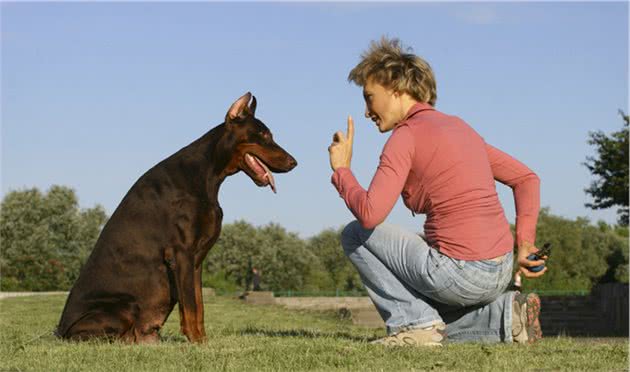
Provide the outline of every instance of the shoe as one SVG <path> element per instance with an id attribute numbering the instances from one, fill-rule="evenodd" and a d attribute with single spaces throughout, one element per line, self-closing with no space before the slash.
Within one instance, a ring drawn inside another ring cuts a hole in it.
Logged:
<path id="1" fill-rule="evenodd" d="M 539 316 L 541 307 L 541 302 L 539 296 L 534 293 L 524 294 L 517 292 L 514 298 L 513 306 L 512 331 L 513 341 L 519 343 L 533 343 L 542 338 L 542 332 L 539 320 Z"/>
<path id="2" fill-rule="evenodd" d="M 429 327 L 421 328 L 408 329 L 393 335 L 372 341 L 370 344 L 389 346 L 427 346 L 438 347 L 442 346 L 445 341 L 446 337 L 445 331 L 446 327 L 444 323 L 440 323 Z"/>

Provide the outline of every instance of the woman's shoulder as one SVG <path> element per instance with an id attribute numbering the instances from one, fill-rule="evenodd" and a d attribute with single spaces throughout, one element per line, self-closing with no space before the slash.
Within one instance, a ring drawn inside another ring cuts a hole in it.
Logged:
<path id="1" fill-rule="evenodd" d="M 460 138 L 480 137 L 472 126 L 458 116 L 447 114 L 434 110 L 424 115 L 420 115 L 410 118 L 396 128 L 400 133 L 397 135 L 405 135 L 414 138 L 416 143 L 429 144 L 436 144 L 445 141 L 451 141 L 454 136 Z"/>
<path id="2" fill-rule="evenodd" d="M 447 125 L 461 119 L 454 117 L 452 117 L 436 110 L 428 110 L 417 114 L 405 120 L 398 125 L 397 125 L 395 129 L 401 131 L 407 131 L 416 132 L 420 131 L 426 134 L 428 131 L 439 130 L 441 126 Z"/>
<path id="3" fill-rule="evenodd" d="M 470 129 L 473 129 L 466 121 L 459 116 L 442 112 L 437 110 L 433 110 L 425 114 L 411 119 L 416 119 L 410 121 L 409 125 L 413 127 L 425 127 L 428 129 L 442 130 L 455 127 Z"/>

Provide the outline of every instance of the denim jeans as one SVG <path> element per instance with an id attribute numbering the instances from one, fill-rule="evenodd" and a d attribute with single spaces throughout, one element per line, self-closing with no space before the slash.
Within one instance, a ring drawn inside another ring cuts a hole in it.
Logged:
<path id="1" fill-rule="evenodd" d="M 506 291 L 512 276 L 513 252 L 506 254 L 501 262 L 489 260 L 469 261 L 453 259 L 432 248 L 419 236 L 391 224 L 383 223 L 373 229 L 366 229 L 354 220 L 343 229 L 341 240 L 344 251 L 357 269 L 370 297 L 385 322 L 389 336 L 405 329 L 422 328 L 445 322 L 448 342 L 476 341 L 481 342 L 512 342 L 512 304 L 515 292 Z"/>

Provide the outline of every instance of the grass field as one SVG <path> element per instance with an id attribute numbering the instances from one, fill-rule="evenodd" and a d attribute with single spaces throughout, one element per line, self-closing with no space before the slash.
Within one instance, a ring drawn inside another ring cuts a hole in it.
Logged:
<path id="1" fill-rule="evenodd" d="M 439 349 L 411 348 L 389 348 L 367 344 L 368 340 L 384 335 L 384 330 L 357 327 L 347 320 L 337 318 L 334 313 L 311 313 L 286 310 L 276 306 L 248 305 L 227 297 L 208 297 L 205 301 L 206 328 L 209 340 L 203 345 L 190 345 L 179 332 L 178 311 L 174 311 L 162 331 L 162 341 L 159 345 L 140 346 L 103 342 L 71 343 L 58 340 L 51 333 L 57 322 L 65 300 L 65 295 L 53 295 L 4 299 L 0 301 L 0 371 L 186 371 L 229 370 L 237 371 L 260 370 L 294 371 L 299 370 L 358 370 L 362 371 L 435 370 L 500 370 L 509 371 L 532 370 L 574 370 L 595 371 L 628 370 L 628 341 L 605 341 L 589 342 L 568 338 L 548 338 L 532 346 L 512 345 L 451 344 Z"/>

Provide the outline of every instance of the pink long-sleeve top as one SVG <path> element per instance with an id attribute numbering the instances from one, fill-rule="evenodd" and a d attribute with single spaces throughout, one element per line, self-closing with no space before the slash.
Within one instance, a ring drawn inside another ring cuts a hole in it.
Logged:
<path id="1" fill-rule="evenodd" d="M 525 241 L 534 244 L 540 200 L 539 179 L 535 173 L 519 161 L 486 143 L 469 125 L 459 118 L 442 113 L 425 103 L 417 103 L 409 111 L 406 117 L 394 129 L 383 149 L 378 167 L 367 191 L 362 188 L 349 168 L 337 168 L 332 177 L 332 182 L 350 210 L 365 228 L 373 228 L 385 220 L 400 195 L 408 208 L 414 213 L 422 213 L 428 215 L 423 229 L 428 243 L 449 257 L 465 260 L 480 260 L 498 257 L 512 250 L 514 242 L 508 223 L 496 192 L 495 180 L 512 187 L 516 208 L 516 238 L 519 245 Z"/>

